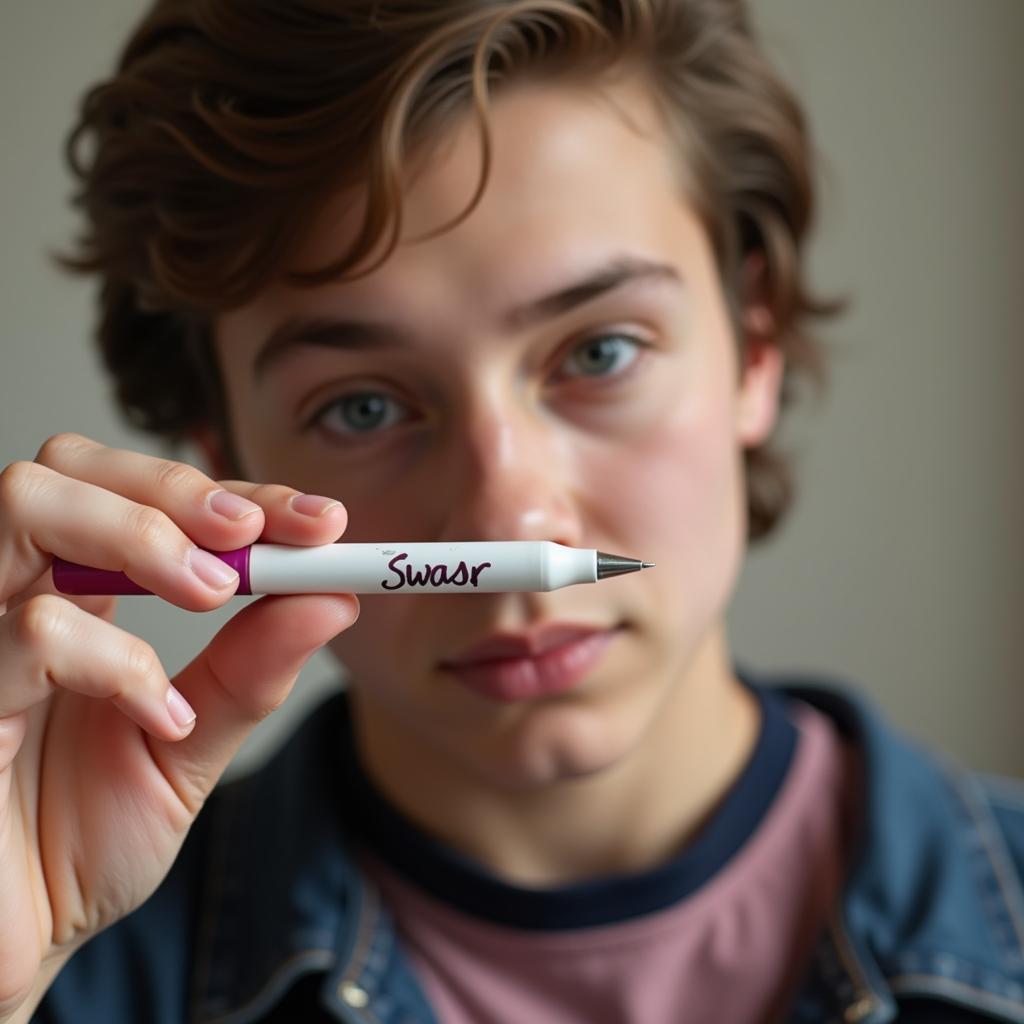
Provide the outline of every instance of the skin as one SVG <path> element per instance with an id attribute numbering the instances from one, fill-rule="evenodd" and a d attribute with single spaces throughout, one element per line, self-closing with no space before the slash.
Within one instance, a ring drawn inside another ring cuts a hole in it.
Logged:
<path id="1" fill-rule="evenodd" d="M 746 530 L 742 450 L 766 440 L 776 420 L 783 360 L 777 348 L 752 334 L 744 373 L 707 235 L 685 195 L 677 162 L 643 82 L 625 77 L 609 84 L 532 83 L 509 89 L 493 101 L 494 168 L 481 204 L 456 228 L 426 237 L 463 209 L 480 173 L 478 138 L 470 121 L 456 125 L 406 184 L 401 245 L 382 266 L 358 280 L 300 289 L 279 282 L 214 324 L 238 454 L 247 476 L 339 498 L 350 516 L 344 540 L 524 539 L 596 548 L 656 562 L 656 569 L 592 585 L 538 594 L 363 597 L 360 622 L 329 645 L 351 674 L 357 741 L 369 774 L 385 794 L 421 826 L 515 882 L 551 884 L 657 864 L 693 835 L 742 769 L 758 733 L 757 707 L 732 673 L 723 617 L 743 558 Z M 461 686 L 439 665 L 496 631 L 518 632 L 551 621 L 617 630 L 603 658 L 580 686 L 558 696 L 500 704 Z M 256 378 L 252 369 L 265 338 L 285 321 L 300 318 L 387 321 L 390 343 L 356 351 L 303 345 Z M 626 257 L 671 269 L 632 281 L 555 316 L 509 323 L 504 313 Z M 294 262 L 312 268 L 336 255 L 355 231 L 359 195 L 343 195 L 321 215 Z M 340 398 L 367 390 L 386 396 L 384 419 L 359 433 Z M 587 362 L 586 341 L 606 340 L 599 373 Z M 200 438 L 215 468 L 223 461 L 212 435 Z M 750 308 L 751 322 L 764 323 L 764 309 Z"/>
<path id="2" fill-rule="evenodd" d="M 201 565 L 192 543 L 224 549 L 263 539 L 298 545 L 331 543 L 345 530 L 345 511 L 282 485 L 213 480 L 193 467 L 104 446 L 77 434 L 49 438 L 32 461 L 15 462 L 0 472 L 0 1022 L 25 1022 L 68 957 L 89 938 L 139 905 L 164 878 L 207 794 L 253 727 L 285 700 L 303 663 L 313 652 L 354 621 L 359 609 L 354 597 L 299 595 L 259 599 L 232 618 L 190 664 L 169 681 L 151 645 L 114 625 L 115 598 L 59 596 L 49 571 L 52 555 L 107 569 L 119 569 L 166 600 L 197 612 L 220 606 L 234 593 L 238 578 L 218 581 L 195 571 Z M 168 696 L 177 692 L 187 714 L 174 720 Z"/>

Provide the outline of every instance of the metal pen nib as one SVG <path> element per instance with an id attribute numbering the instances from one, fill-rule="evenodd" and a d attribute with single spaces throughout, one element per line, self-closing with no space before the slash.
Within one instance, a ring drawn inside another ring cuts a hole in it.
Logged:
<path id="1" fill-rule="evenodd" d="M 639 571 L 643 569 L 654 567 L 654 563 L 648 563 L 638 560 L 601 552 L 597 552 L 597 579 L 599 580 L 623 574 Z"/>

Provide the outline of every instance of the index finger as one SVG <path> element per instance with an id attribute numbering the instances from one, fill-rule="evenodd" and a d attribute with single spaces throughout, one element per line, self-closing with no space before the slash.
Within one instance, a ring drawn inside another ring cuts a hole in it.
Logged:
<path id="1" fill-rule="evenodd" d="M 254 542 L 264 535 L 275 542 L 317 545 L 333 541 L 343 533 L 348 521 L 344 506 L 333 498 L 323 515 L 311 515 L 300 502 L 313 498 L 285 485 L 256 483 L 242 480 L 216 481 L 189 464 L 127 450 L 107 447 L 80 435 L 66 434 L 51 438 L 40 451 L 36 461 L 63 474 L 85 480 L 135 502 L 161 510 L 200 547 L 217 551 L 232 550 Z"/>
<path id="2" fill-rule="evenodd" d="M 151 506 L 139 504 L 91 483 L 65 476 L 37 463 L 19 462 L 0 471 L 0 606 L 35 583 L 48 569 L 53 555 L 100 569 L 120 571 L 146 589 L 190 610 L 209 610 L 230 597 L 238 583 L 238 576 L 215 556 L 197 547 L 167 514 Z"/>

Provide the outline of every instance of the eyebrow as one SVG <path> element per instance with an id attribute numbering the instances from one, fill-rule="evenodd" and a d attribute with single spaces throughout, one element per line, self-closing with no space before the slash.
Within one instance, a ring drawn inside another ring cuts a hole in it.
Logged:
<path id="1" fill-rule="evenodd" d="M 315 347 L 349 351 L 404 348 L 415 344 L 416 333 L 398 323 L 373 320 L 341 320 L 322 318 L 289 318 L 273 329 L 260 346 L 253 363 L 253 377 L 257 382 L 277 363 L 296 350 L 306 347 Z M 681 276 L 674 265 L 623 255 L 610 261 L 565 287 L 507 311 L 499 320 L 506 332 L 515 332 L 564 314 L 626 284 L 641 282 L 665 282 L 682 284 Z"/>
<path id="2" fill-rule="evenodd" d="M 501 322 L 508 332 L 524 329 L 541 321 L 554 318 L 628 283 L 644 281 L 666 281 L 681 284 L 681 278 L 674 265 L 630 257 L 619 257 L 598 268 L 580 281 L 509 311 L 501 318 Z"/>
<path id="3" fill-rule="evenodd" d="M 406 329 L 397 324 L 371 321 L 312 318 L 301 319 L 289 318 L 273 329 L 261 346 L 254 360 L 252 368 L 253 377 L 258 383 L 273 366 L 301 348 L 323 348 L 352 351 L 371 349 L 391 349 L 407 347 L 412 343 L 412 337 Z"/>

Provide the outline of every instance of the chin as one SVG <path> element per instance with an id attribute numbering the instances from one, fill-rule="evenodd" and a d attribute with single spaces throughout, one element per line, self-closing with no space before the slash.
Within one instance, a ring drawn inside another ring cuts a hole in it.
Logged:
<path id="1" fill-rule="evenodd" d="M 499 761 L 492 760 L 485 772 L 501 788 L 513 791 L 527 791 L 570 781 L 595 778 L 623 764 L 639 747 L 643 730 L 636 722 L 624 722 L 612 715 L 612 708 L 548 707 L 518 730 L 514 740 L 510 737 Z"/>

